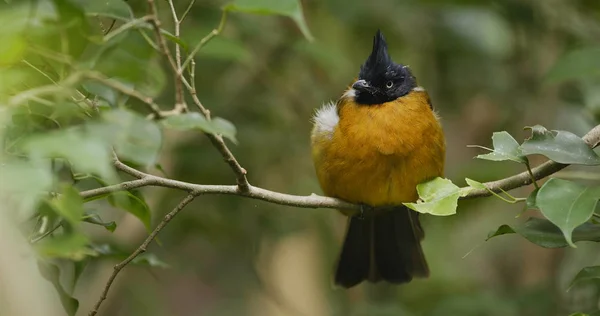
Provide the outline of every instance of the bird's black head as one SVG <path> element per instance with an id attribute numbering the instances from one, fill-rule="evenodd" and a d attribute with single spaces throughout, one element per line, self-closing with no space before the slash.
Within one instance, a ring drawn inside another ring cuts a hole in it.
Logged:
<path id="1" fill-rule="evenodd" d="M 394 63 L 389 56 L 387 50 L 387 45 L 382 33 L 379 29 L 374 38 L 373 49 L 369 57 L 361 67 L 358 79 L 352 87 L 355 91 L 355 102 L 366 105 L 380 104 L 394 100 L 409 93 L 412 89 L 416 87 L 416 80 L 413 76 L 408 67 L 403 65 Z"/>

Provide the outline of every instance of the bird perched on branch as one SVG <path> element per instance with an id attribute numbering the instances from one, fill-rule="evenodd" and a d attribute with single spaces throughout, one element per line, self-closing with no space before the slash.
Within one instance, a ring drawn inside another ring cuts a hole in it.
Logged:
<path id="1" fill-rule="evenodd" d="M 381 32 L 377 30 L 371 54 L 361 67 L 358 78 L 337 102 L 326 104 L 315 113 L 311 138 L 312 154 L 317 175 L 322 189 L 326 195 L 362 205 L 360 213 L 344 210 L 339 210 L 349 217 L 347 230 L 336 268 L 334 282 L 343 287 L 350 288 L 366 280 L 373 282 L 382 280 L 397 284 L 411 281 L 413 277 L 428 277 L 429 270 L 420 244 L 424 233 L 419 221 L 419 214 L 402 205 L 403 202 L 415 202 L 418 198 L 416 188 L 418 184 L 443 175 L 445 155 L 445 140 L 439 119 L 432 106 L 427 92 L 418 85 L 408 66 L 394 63 L 388 54 L 386 41 Z"/>

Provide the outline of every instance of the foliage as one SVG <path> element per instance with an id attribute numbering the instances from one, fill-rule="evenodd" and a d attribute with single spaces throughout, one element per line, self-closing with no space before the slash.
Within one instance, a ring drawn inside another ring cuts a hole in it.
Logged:
<path id="1" fill-rule="evenodd" d="M 591 171 L 600 159 L 591 147 L 564 125 L 553 131 L 538 125 L 527 128 L 532 135 L 520 143 L 508 131 L 544 119 L 539 113 L 553 112 L 553 108 L 535 108 L 534 122 L 512 119 L 525 115 L 521 107 L 534 107 L 540 82 L 575 84 L 575 102 L 584 103 L 584 112 L 598 116 L 598 45 L 566 48 L 550 69 L 541 69 L 526 56 L 548 52 L 548 42 L 588 43 L 599 25 L 572 5 L 563 11 L 576 17 L 570 20 L 547 13 L 547 5 L 541 0 L 525 4 L 509 1 L 491 6 L 456 0 L 451 7 L 430 0 L 427 4 L 365 4 L 365 8 L 334 0 L 302 6 L 299 0 L 235 0 L 222 5 L 174 2 L 176 11 L 188 16 L 178 37 L 169 23 L 162 23 L 160 31 L 170 48 L 179 46 L 184 56 L 183 72 L 190 87 L 186 100 L 191 105 L 196 94 L 213 107 L 212 119 L 200 110 L 180 113 L 170 97 L 177 89 L 145 7 L 134 1 L 33 0 L 0 2 L 0 114 L 0 196 L 38 254 L 40 274 L 53 284 L 67 314 L 76 314 L 79 304 L 75 290 L 90 262 L 128 258 L 131 251 L 102 241 L 120 230 L 129 230 L 122 214 L 131 214 L 149 234 L 160 210 L 175 199 L 143 189 L 135 189 L 82 199 L 80 192 L 117 184 L 130 179 L 114 169 L 114 155 L 137 169 L 163 171 L 160 163 L 177 165 L 168 169 L 175 179 L 231 183 L 221 158 L 197 140 L 205 133 L 222 137 L 237 145 L 234 151 L 243 155 L 254 184 L 284 192 L 316 189 L 307 162 L 308 118 L 313 107 L 340 92 L 356 72 L 370 45 L 371 28 L 387 27 L 398 40 L 392 55 L 406 57 L 441 111 L 462 111 L 478 91 L 500 105 L 493 128 L 508 130 L 493 133 L 491 149 L 476 157 L 483 160 L 516 162 L 531 174 L 530 162 L 539 161 L 539 155 L 559 163 L 580 165 Z M 201 218 L 191 214 L 174 226 L 165 239 L 174 247 L 164 251 L 159 248 L 135 258 L 130 264 L 146 267 L 196 271 L 213 287 L 214 298 L 227 293 L 238 298 L 248 284 L 259 284 L 254 266 L 259 251 L 248 246 L 248 242 L 264 243 L 311 224 L 312 229 L 321 231 L 330 218 L 310 212 L 312 219 L 270 211 L 275 207 L 207 197 L 197 208 L 203 211 Z M 487 239 L 503 235 L 518 235 L 543 248 L 562 248 L 600 240 L 596 206 L 600 191 L 596 183 L 555 178 L 534 186 L 527 197 L 515 197 L 467 177 L 467 188 L 460 188 L 447 179 L 438 178 L 418 186 L 420 200 L 406 205 L 420 213 L 442 216 L 448 225 L 430 235 L 442 234 L 444 242 L 462 233 L 463 225 L 452 222 L 455 217 L 465 220 L 466 206 L 457 213 L 458 200 L 474 190 L 486 190 L 510 204 L 520 203 L 543 218 L 532 217 L 521 223 L 500 225 Z M 414 292 L 428 299 L 420 306 L 369 305 L 365 312 L 411 310 L 439 313 L 449 306 L 458 313 L 487 314 L 486 305 L 507 304 L 493 310 L 512 311 L 520 298 L 469 295 L 477 292 L 476 283 L 462 285 L 448 277 L 390 300 L 407 302 Z M 571 281 L 573 290 L 582 284 L 598 282 L 598 266 L 587 266 Z M 449 263 L 446 242 L 430 259 L 457 270 L 460 264 Z M 548 32 L 565 38 L 539 38 L 544 24 L 563 29 Z M 333 306 L 348 306 L 346 299 L 327 292 Z M 161 22 L 171 17 L 165 0 L 159 3 Z M 211 29 L 220 30 L 219 21 L 234 29 L 221 38 Z M 214 245 L 198 244 L 191 252 L 187 243 L 191 238 Z M 333 248 L 324 241 L 322 257 L 330 258 Z M 224 314 L 239 314 L 228 301 L 222 309 Z M 458 126 L 476 125 L 465 114 Z M 472 134 L 489 135 L 493 130 L 484 126 Z M 174 265 L 168 253 L 177 253 L 181 260 Z M 329 226 L 321 239 L 333 241 Z M 481 172 L 468 177 L 482 179 L 491 173 Z M 429 297 L 444 296 L 434 307 Z M 584 29 L 564 25 L 577 20 Z M 526 18 L 536 12 L 543 21 Z M 519 30 L 523 44 L 511 30 Z M 309 23 L 318 39 L 314 42 Z M 280 20 L 262 15 L 283 16 Z"/>

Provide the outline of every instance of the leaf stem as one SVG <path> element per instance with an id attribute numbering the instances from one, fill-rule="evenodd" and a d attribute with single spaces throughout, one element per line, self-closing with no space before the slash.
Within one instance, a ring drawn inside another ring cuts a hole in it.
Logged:
<path id="1" fill-rule="evenodd" d="M 539 189 L 539 185 L 538 185 L 534 175 L 533 174 L 533 173 L 530 166 L 529 160 L 525 157 L 525 165 L 527 169 L 527 171 L 531 179 L 532 183 L 536 189 Z"/>

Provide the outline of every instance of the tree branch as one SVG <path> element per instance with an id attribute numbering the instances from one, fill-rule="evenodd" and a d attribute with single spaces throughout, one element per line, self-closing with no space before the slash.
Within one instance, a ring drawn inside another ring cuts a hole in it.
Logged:
<path id="1" fill-rule="evenodd" d="M 171 115 L 189 111 L 183 100 L 183 85 L 185 85 L 193 99 L 193 100 L 207 120 L 211 119 L 209 111 L 205 108 L 197 97 L 195 88 L 194 75 L 194 70 L 191 71 L 192 77 L 191 83 L 188 83 L 183 76 L 183 69 L 186 69 L 189 62 L 193 61 L 194 55 L 206 44 L 213 38 L 221 33 L 226 23 L 227 11 L 224 10 L 218 27 L 205 36 L 182 64 L 180 49 L 178 45 L 176 47 L 176 55 L 174 59 L 166 45 L 166 41 L 160 30 L 160 25 L 154 0 L 148 0 L 151 16 L 160 45 L 160 49 L 167 58 L 175 74 L 176 86 L 176 104 L 173 110 L 169 113 L 158 113 L 159 118 L 167 114 Z M 250 185 L 246 176 L 247 172 L 238 162 L 220 135 L 205 133 L 213 145 L 220 153 L 226 162 L 236 175 L 236 180 L 239 190 L 243 192 L 248 192 Z M 175 22 L 175 35 L 179 37 L 179 28 L 181 21 L 177 16 L 172 0 L 168 0 L 172 15 Z"/>
<path id="2" fill-rule="evenodd" d="M 181 57 L 179 45 L 176 44 L 176 58 L 174 58 L 168 48 L 166 40 L 160 29 L 161 23 L 158 14 L 156 5 L 154 0 L 148 0 L 149 13 L 152 18 L 151 22 L 153 26 L 160 50 L 167 58 L 171 67 L 174 71 L 175 93 L 176 102 L 174 110 L 179 111 L 187 109 L 187 105 L 185 103 L 183 91 L 182 76 L 181 72 L 179 71 L 181 63 Z M 177 16 L 173 5 L 172 0 L 168 0 L 171 8 L 175 24 L 175 36 L 179 38 L 179 34 L 180 22 Z"/>
<path id="3" fill-rule="evenodd" d="M 153 241 L 158 234 L 170 221 L 176 215 L 186 206 L 196 198 L 198 194 L 197 192 L 192 192 L 177 205 L 172 211 L 165 215 L 163 219 L 152 232 L 136 250 L 131 255 L 121 262 L 114 266 L 113 272 L 109 278 L 100 297 L 94 306 L 93 310 L 88 314 L 92 316 L 96 315 L 103 301 L 107 298 L 107 294 L 115 279 L 121 270 L 138 256 L 146 251 L 147 246 Z"/>
<path id="4" fill-rule="evenodd" d="M 361 206 L 338 199 L 314 194 L 306 196 L 300 196 L 281 193 L 249 185 L 247 191 L 240 191 L 237 185 L 207 185 L 190 183 L 166 178 L 145 173 L 130 167 L 115 159 L 115 166 L 120 170 L 139 179 L 100 188 L 84 191 L 79 194 L 84 198 L 90 198 L 115 192 L 150 186 L 166 187 L 191 192 L 195 192 L 200 195 L 209 194 L 235 195 L 282 205 L 305 208 L 326 208 L 359 211 Z M 500 180 L 482 183 L 496 193 L 512 190 L 532 183 L 530 173 L 526 171 Z M 534 177 L 537 181 L 569 166 L 551 161 L 548 161 L 531 170 Z M 600 142 L 600 124 L 585 135 L 582 139 L 594 149 Z M 468 194 L 460 199 L 468 199 L 492 195 L 488 190 L 480 189 L 471 189 Z"/>
<path id="5" fill-rule="evenodd" d="M 495 181 L 484 183 L 488 188 L 494 192 L 499 193 L 503 190 L 506 191 L 512 190 L 516 188 L 531 184 L 534 178 L 536 180 L 542 179 L 567 167 L 568 165 L 559 163 L 552 161 L 547 161 L 531 170 L 532 175 L 527 171 L 521 173 L 507 178 Z M 592 148 L 597 147 L 600 142 L 600 124 L 591 130 L 584 136 L 581 138 Z M 483 189 L 473 189 L 462 199 L 466 199 L 489 196 L 492 194 L 487 190 Z"/>

